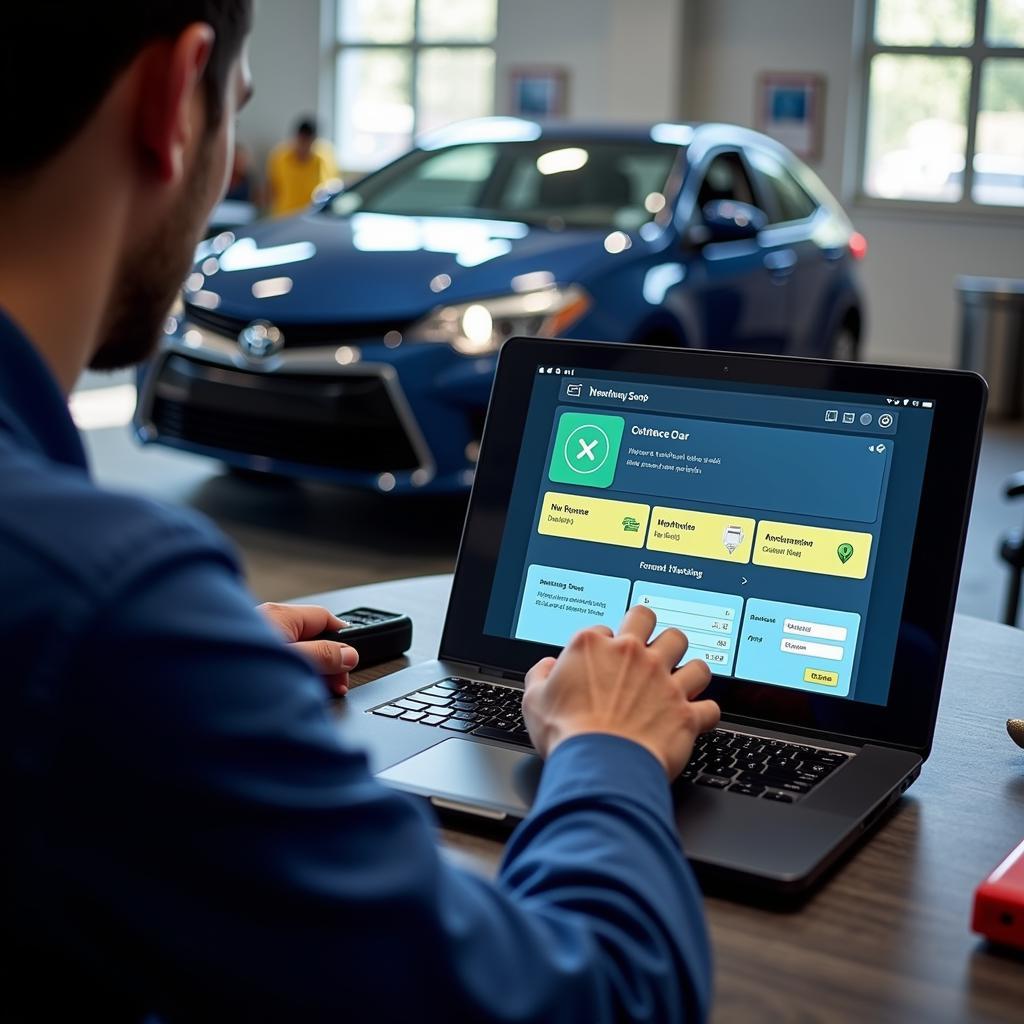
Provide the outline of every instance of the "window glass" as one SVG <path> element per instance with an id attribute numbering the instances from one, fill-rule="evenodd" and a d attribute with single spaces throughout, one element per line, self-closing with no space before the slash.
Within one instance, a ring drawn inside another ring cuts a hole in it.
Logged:
<path id="1" fill-rule="evenodd" d="M 990 45 L 1024 47 L 1024 0 L 988 0 L 985 32 L 986 40 Z"/>
<path id="2" fill-rule="evenodd" d="M 426 132 L 463 119 L 488 115 L 493 111 L 494 67 L 494 51 L 489 48 L 454 48 L 432 47 L 421 52 L 417 78 L 417 132 Z"/>
<path id="3" fill-rule="evenodd" d="M 876 0 L 874 35 L 876 40 L 883 45 L 902 46 L 967 46 L 974 40 L 974 0 Z"/>
<path id="4" fill-rule="evenodd" d="M 967 127 L 967 112 L 970 63 L 967 58 L 883 53 L 872 58 L 869 75 L 869 108 L 864 186 L 867 194 L 886 198 L 955 201 L 961 197 Z"/>
<path id="5" fill-rule="evenodd" d="M 414 114 L 411 98 L 412 57 L 408 50 L 387 48 L 373 49 L 346 48 L 341 53 L 337 64 L 336 99 L 338 131 L 337 146 L 343 168 L 365 168 L 379 166 L 398 155 L 408 147 L 413 130 Z"/>
<path id="6" fill-rule="evenodd" d="M 487 42 L 494 39 L 496 32 L 497 8 L 496 0 L 419 0 L 419 36 L 422 42 Z"/>
<path id="7" fill-rule="evenodd" d="M 348 42 L 381 43 L 395 43 L 410 42 L 413 37 L 414 0 L 339 0 L 337 28 L 339 41 Z"/>
<path id="8" fill-rule="evenodd" d="M 973 170 L 972 197 L 978 203 L 1023 206 L 1024 202 L 1024 59 L 992 58 L 983 62 Z"/>
<path id="9" fill-rule="evenodd" d="M 769 191 L 775 209 L 768 212 L 772 222 L 786 222 L 806 219 L 816 210 L 817 205 L 786 167 L 773 155 L 762 150 L 748 150 L 748 156 L 755 169 L 761 174 L 763 183 Z"/>
<path id="10" fill-rule="evenodd" d="M 594 143 L 578 142 L 542 143 L 467 144 L 438 151 L 417 152 L 341 196 L 331 209 L 340 216 L 355 211 L 389 214 L 452 216 L 476 215 L 556 226 L 633 229 L 651 218 L 646 203 L 651 192 L 661 193 L 679 151 L 677 147 L 652 143 Z"/>
<path id="11" fill-rule="evenodd" d="M 471 212 L 475 208 L 483 186 L 493 172 L 498 153 L 497 146 L 485 144 L 456 147 L 439 152 L 413 165 L 408 172 L 397 177 L 386 185 L 363 206 L 364 210 L 394 214 L 420 215 L 433 213 L 454 214 Z"/>
<path id="12" fill-rule="evenodd" d="M 747 173 L 738 154 L 734 152 L 726 152 L 714 157 L 708 167 L 699 191 L 697 205 L 701 211 L 708 202 L 718 200 L 735 200 L 754 205 L 756 201 Z"/>

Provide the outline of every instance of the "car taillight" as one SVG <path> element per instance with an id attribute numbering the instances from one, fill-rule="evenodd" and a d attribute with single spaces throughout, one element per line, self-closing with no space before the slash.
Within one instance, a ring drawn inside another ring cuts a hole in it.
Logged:
<path id="1" fill-rule="evenodd" d="M 868 247 L 867 239 L 860 232 L 853 232 L 848 241 L 848 246 L 851 256 L 856 260 L 861 260 L 867 255 Z"/>

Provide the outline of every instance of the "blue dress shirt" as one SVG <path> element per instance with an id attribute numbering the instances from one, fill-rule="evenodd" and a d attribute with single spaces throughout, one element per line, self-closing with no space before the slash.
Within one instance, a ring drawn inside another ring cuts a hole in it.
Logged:
<path id="1" fill-rule="evenodd" d="M 378 783 L 328 715 L 322 682 L 254 610 L 232 552 L 212 526 L 189 512 L 98 489 L 89 478 L 82 445 L 52 375 L 21 331 L 0 311 L 0 589 L 7 810 L 4 847 L 7 931 L 17 950 L 0 1003 L 28 1018 L 214 1020 L 672 1022 L 704 1020 L 710 999 L 710 957 L 699 891 L 680 850 L 664 773 L 648 751 L 622 738 L 588 734 L 563 743 L 547 762 L 535 808 L 509 842 L 496 884 L 455 868 L 439 855 L 429 814 L 417 802 Z"/>

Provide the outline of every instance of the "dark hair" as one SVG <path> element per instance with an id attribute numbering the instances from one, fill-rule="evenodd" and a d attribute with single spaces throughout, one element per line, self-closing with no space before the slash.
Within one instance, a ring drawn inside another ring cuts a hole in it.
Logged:
<path id="1" fill-rule="evenodd" d="M 119 75 L 145 46 L 156 40 L 174 38 L 192 23 L 210 23 L 217 36 L 204 76 L 208 123 L 211 128 L 220 123 L 228 73 L 250 28 L 252 0 L 23 0 L 5 7 L 0 32 L 0 96 L 3 100 L 0 179 L 30 174 L 63 148 L 85 124 Z"/>
<path id="2" fill-rule="evenodd" d="M 297 122 L 295 129 L 295 134 L 301 136 L 313 138 L 317 135 L 317 127 L 315 119 L 311 117 L 304 117 Z"/>

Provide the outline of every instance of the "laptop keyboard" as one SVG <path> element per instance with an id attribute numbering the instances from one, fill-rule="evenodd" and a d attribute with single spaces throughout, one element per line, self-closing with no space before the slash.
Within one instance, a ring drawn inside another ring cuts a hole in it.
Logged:
<path id="1" fill-rule="evenodd" d="M 793 802 L 808 793 L 819 783 L 848 761 L 852 755 L 841 752 L 720 729 L 698 736 L 692 757 L 681 777 L 700 786 L 728 790 L 742 795 L 784 802 Z"/>
<path id="2" fill-rule="evenodd" d="M 746 796 L 790 803 L 805 795 L 853 756 L 841 752 L 718 728 L 697 738 L 692 756 L 680 778 L 700 786 L 725 790 Z M 498 740 L 531 748 L 532 744 L 521 715 L 522 689 L 454 677 L 448 677 L 420 688 L 394 701 L 369 710 L 372 714 L 433 727 L 442 730 Z"/>
<path id="3" fill-rule="evenodd" d="M 373 714 L 422 724 L 455 733 L 472 734 L 480 737 L 500 740 L 528 747 L 532 745 L 522 717 L 522 689 L 453 677 L 448 677 L 412 692 L 399 700 L 370 710 Z"/>

